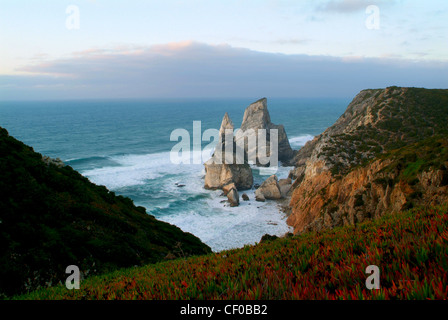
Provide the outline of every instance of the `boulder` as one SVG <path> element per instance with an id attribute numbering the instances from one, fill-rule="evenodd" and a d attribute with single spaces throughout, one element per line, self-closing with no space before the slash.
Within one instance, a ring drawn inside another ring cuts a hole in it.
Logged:
<path id="1" fill-rule="evenodd" d="M 257 192 L 256 190 L 255 195 L 255 200 L 259 202 L 265 202 L 266 200 L 266 199 L 262 193 L 261 192 Z"/>
<path id="2" fill-rule="evenodd" d="M 292 185 L 292 181 L 291 178 L 286 178 L 288 179 L 280 179 L 278 182 L 280 189 L 281 194 L 283 198 L 286 198 L 288 194 L 291 189 Z"/>
<path id="3" fill-rule="evenodd" d="M 262 194 L 265 199 L 272 200 L 277 200 L 283 198 L 278 181 L 278 179 L 276 175 L 272 175 L 262 183 L 260 187 L 255 191 L 255 196 L 256 194 L 260 199 Z"/>
<path id="4" fill-rule="evenodd" d="M 292 184 L 292 180 L 291 178 L 287 178 L 285 179 L 279 179 L 278 184 L 279 182 L 279 186 L 290 185 Z"/>
<path id="5" fill-rule="evenodd" d="M 280 186 L 280 192 L 283 198 L 286 198 L 287 197 L 289 192 L 290 192 L 291 188 L 292 185 L 284 185 Z"/>
<path id="6" fill-rule="evenodd" d="M 207 189 L 213 189 L 211 190 L 222 189 L 226 185 L 234 183 L 238 191 L 239 190 L 247 190 L 251 188 L 253 184 L 253 177 L 251 167 L 247 164 L 236 165 L 219 164 L 215 164 L 211 159 L 204 164 L 206 172 L 204 186 Z"/>
<path id="7" fill-rule="evenodd" d="M 227 197 L 231 207 L 235 207 L 239 205 L 239 196 L 237 191 L 236 188 L 232 188 L 227 194 Z"/>
<path id="8" fill-rule="evenodd" d="M 232 183 L 225 185 L 222 189 L 225 196 L 227 196 L 228 193 L 233 189 L 237 189 L 235 185 L 235 183 Z"/>
<path id="9" fill-rule="evenodd" d="M 250 200 L 247 194 L 245 193 L 243 194 L 242 195 L 242 199 L 245 201 L 249 201 Z"/>

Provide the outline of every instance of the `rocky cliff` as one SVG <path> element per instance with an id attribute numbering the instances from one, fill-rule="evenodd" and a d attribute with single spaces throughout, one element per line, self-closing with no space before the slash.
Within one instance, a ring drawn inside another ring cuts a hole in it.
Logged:
<path id="1" fill-rule="evenodd" d="M 386 89 L 365 90 L 358 94 L 334 125 L 305 145 L 294 158 L 296 168 L 289 175 L 295 180 L 290 203 L 291 213 L 287 222 L 294 227 L 296 233 L 311 230 L 320 230 L 360 222 L 366 219 L 375 218 L 389 211 L 398 211 L 420 204 L 434 204 L 447 201 L 448 159 L 447 133 L 448 109 L 448 90 L 436 90 L 391 87 Z"/>

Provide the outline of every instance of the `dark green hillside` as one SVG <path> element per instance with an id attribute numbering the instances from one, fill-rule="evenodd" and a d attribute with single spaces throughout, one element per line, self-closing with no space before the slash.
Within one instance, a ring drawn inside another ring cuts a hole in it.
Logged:
<path id="1" fill-rule="evenodd" d="M 0 296 L 14 294 L 65 281 L 65 270 L 68 265 L 77 265 L 83 273 L 87 275 L 109 271 L 119 268 L 162 261 L 166 256 L 187 255 L 196 255 L 211 252 L 210 248 L 193 235 L 182 231 L 177 227 L 157 220 L 152 216 L 148 215 L 143 207 L 136 207 L 130 199 L 116 195 L 102 186 L 97 186 L 68 166 L 60 166 L 57 162 L 43 161 L 42 155 L 34 152 L 31 148 L 11 137 L 5 129 L 0 128 Z"/>

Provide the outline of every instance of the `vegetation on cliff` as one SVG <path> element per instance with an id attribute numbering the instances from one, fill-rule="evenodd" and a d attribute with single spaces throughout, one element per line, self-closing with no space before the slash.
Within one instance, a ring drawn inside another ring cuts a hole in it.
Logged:
<path id="1" fill-rule="evenodd" d="M 405 210 L 417 205 L 434 205 L 446 203 L 448 199 L 448 124 L 448 90 L 391 87 L 386 89 L 365 90 L 358 94 L 335 124 L 298 151 L 297 166 L 290 175 L 298 179 L 294 182 L 290 205 L 292 212 L 287 221 L 298 232 L 327 229 L 343 225 L 352 225 L 368 219 L 378 218 L 387 212 Z"/>
<path id="2" fill-rule="evenodd" d="M 335 136 L 334 145 L 338 146 L 338 150 L 334 150 L 331 155 L 327 151 L 326 156 L 330 158 L 335 154 L 348 154 L 352 159 L 348 162 L 352 164 L 365 164 L 368 160 L 385 152 L 403 147 L 435 135 L 441 135 L 448 136 L 448 90 L 433 90 L 418 88 L 403 88 L 391 87 L 385 90 L 366 90 L 364 100 L 371 99 L 369 107 L 362 109 L 362 116 L 366 121 L 355 129 Z M 334 173 L 344 173 L 344 166 L 335 160 Z M 349 107 L 348 112 L 352 112 Z M 349 165 L 346 169 L 350 169 Z"/>
<path id="3" fill-rule="evenodd" d="M 391 182 L 405 181 L 411 185 L 415 185 L 419 183 L 419 174 L 433 170 L 441 171 L 441 177 L 440 186 L 448 186 L 448 174 L 446 165 L 448 164 L 448 140 L 446 136 L 437 135 L 395 150 L 394 150 L 378 156 L 379 159 L 391 162 L 382 170 L 385 172 L 397 171 L 396 180 Z"/>
<path id="4" fill-rule="evenodd" d="M 187 255 L 203 254 L 211 252 L 210 248 L 193 235 L 183 232 L 177 227 L 157 220 L 152 216 L 147 214 L 143 207 L 136 207 L 131 199 L 116 195 L 102 186 L 97 186 L 71 168 L 57 161 L 51 161 L 24 144 L 10 136 L 4 128 L 0 129 L 0 296 L 30 291 L 42 286 L 54 285 L 66 279 L 65 268 L 70 265 L 77 265 L 86 275 L 105 272 L 119 268 L 161 261 L 168 255 L 182 254 Z"/>
<path id="5" fill-rule="evenodd" d="M 134 207 L 131 200 L 115 196 L 105 188 L 93 185 L 70 168 L 53 161 L 42 161 L 42 157 L 1 131 L 0 160 L 6 164 L 0 186 L 0 208 L 8 209 L 5 215 L 16 227 L 2 237 L 2 263 L 15 272 L 31 272 L 26 268 L 29 260 L 37 264 L 44 276 L 49 261 L 63 261 L 61 267 L 72 263 L 72 257 L 89 252 L 80 269 L 85 272 L 101 264 L 114 269 L 131 260 L 128 266 L 145 262 L 142 253 L 147 253 L 146 261 L 155 262 L 167 255 L 178 259 L 119 270 L 83 280 L 80 289 L 71 291 L 62 285 L 41 289 L 13 299 L 318 299 L 448 299 L 448 129 L 448 90 L 433 90 L 391 87 L 384 89 L 362 91 L 335 124 L 300 150 L 296 159 L 297 167 L 291 175 L 296 179 L 291 200 L 292 212 L 288 220 L 295 228 L 297 234 L 281 238 L 265 236 L 259 244 L 213 254 L 193 236 L 183 233 L 174 235 L 173 227 L 166 224 L 155 227 L 158 222 L 141 208 Z M 366 266 L 375 265 L 380 268 L 380 290 L 368 290 L 366 286 Z M 145 252 L 142 238 L 156 246 Z M 15 208 L 24 208 L 21 215 L 13 215 Z M 2 280 L 14 273 L 1 272 Z M 28 238 L 25 247 L 17 240 Z M 206 252 L 210 254 L 190 257 L 186 256 Z M 176 246 L 180 238 L 183 242 L 182 247 Z M 49 215 L 49 207 L 55 215 Z"/>
<path id="6" fill-rule="evenodd" d="M 41 290 L 15 299 L 127 299 L 233 299 L 355 299 L 448 299 L 448 212 L 446 207 L 416 208 L 400 213 L 388 215 L 374 221 L 365 222 L 357 226 L 347 226 L 319 233 L 313 232 L 290 237 L 264 241 L 256 245 L 209 255 L 169 261 L 143 267 L 123 270 L 89 279 L 81 283 L 80 290 L 71 291 L 62 286 Z M 365 283 L 368 276 L 365 268 L 370 265 L 377 265 L 380 270 L 380 290 L 368 290 Z"/>
<path id="7" fill-rule="evenodd" d="M 357 166 L 364 165 L 369 161 L 381 154 L 425 139 L 437 135 L 448 137 L 448 89 L 432 89 L 390 87 L 385 89 L 369 89 L 361 91 L 348 106 L 345 112 L 336 123 L 299 151 L 296 157 L 296 163 L 300 169 L 308 159 L 324 161 L 326 166 L 334 176 L 342 176 Z"/>
<path id="8" fill-rule="evenodd" d="M 352 225 L 368 219 L 375 219 L 391 211 L 399 211 L 422 205 L 436 205 L 448 203 L 448 139 L 439 136 L 435 136 L 413 144 L 382 154 L 365 165 L 354 168 L 348 173 L 340 177 L 335 177 L 328 171 L 324 171 L 309 178 L 305 178 L 294 191 L 290 201 L 292 212 L 287 221 L 295 228 L 295 232 L 300 232 L 313 230 L 317 231 L 344 225 Z"/>

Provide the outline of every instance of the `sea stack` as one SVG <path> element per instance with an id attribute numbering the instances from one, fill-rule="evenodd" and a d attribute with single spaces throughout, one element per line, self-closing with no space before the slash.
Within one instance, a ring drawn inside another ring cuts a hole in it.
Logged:
<path id="1" fill-rule="evenodd" d="M 253 185 L 253 178 L 252 171 L 249 164 L 249 160 L 254 160 L 248 155 L 256 155 L 256 160 L 253 164 L 260 166 L 268 166 L 272 164 L 271 162 L 263 163 L 260 162 L 261 157 L 265 157 L 271 160 L 271 130 L 277 130 L 278 144 L 278 159 L 284 165 L 290 165 L 296 153 L 291 147 L 283 125 L 272 124 L 269 112 L 267 108 L 267 99 L 263 98 L 253 103 L 246 108 L 241 127 L 238 133 L 234 137 L 234 126 L 227 112 L 224 115 L 219 132 L 219 140 L 212 157 L 204 164 L 206 173 L 204 187 L 207 189 L 222 189 L 227 185 L 234 183 L 237 190 L 244 190 L 251 189 Z M 249 133 L 253 133 L 250 137 L 256 139 L 256 143 L 249 143 Z M 261 130 L 265 130 L 266 134 L 265 137 L 261 136 Z M 236 158 L 241 153 L 243 153 L 244 159 Z M 226 148 L 233 151 L 226 154 Z M 231 147 L 227 144 L 233 144 Z"/>
<path id="2" fill-rule="evenodd" d="M 266 156 L 270 157 L 270 146 L 271 142 L 270 131 L 272 129 L 278 129 L 278 160 L 282 162 L 282 164 L 287 165 L 293 164 L 291 163 L 295 154 L 291 147 L 285 130 L 283 125 L 276 125 L 272 123 L 267 106 L 267 98 L 263 98 L 248 106 L 245 111 L 241 128 L 244 133 L 251 129 L 255 131 L 258 142 L 259 130 L 262 129 L 266 130 Z M 247 143 L 245 146 L 246 153 L 257 152 L 257 165 L 261 166 L 265 165 L 258 162 L 258 153 L 260 152 L 259 143 L 257 143 L 257 150 L 249 149 Z M 237 138 L 237 143 L 240 138 Z"/>
<path id="3" fill-rule="evenodd" d="M 205 183 L 204 187 L 207 189 L 221 189 L 225 186 L 234 183 L 237 190 L 246 190 L 252 188 L 253 182 L 252 170 L 246 160 L 240 165 L 236 160 L 235 142 L 233 135 L 234 126 L 228 114 L 226 113 L 223 118 L 219 133 L 219 140 L 212 157 L 204 164 L 206 173 L 205 178 Z M 233 143 L 233 153 L 225 157 L 226 143 Z"/>

